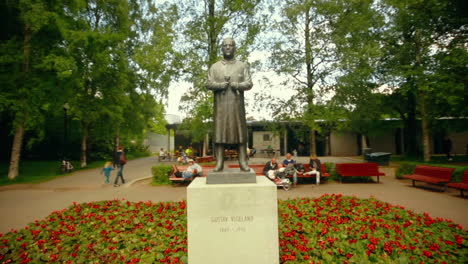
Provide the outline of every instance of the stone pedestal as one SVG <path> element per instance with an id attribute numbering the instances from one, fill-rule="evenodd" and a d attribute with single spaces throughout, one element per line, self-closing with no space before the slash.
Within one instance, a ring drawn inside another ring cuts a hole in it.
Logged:
<path id="1" fill-rule="evenodd" d="M 244 264 L 274 264 L 279 262 L 278 226 L 277 205 L 277 188 L 273 183 L 264 177 L 257 177 L 257 183 L 233 184 L 206 184 L 206 178 L 199 178 L 195 179 L 187 188 L 188 217 L 188 259 L 190 264 L 217 264 L 221 263 Z"/>
<path id="2" fill-rule="evenodd" d="M 237 168 L 235 169 L 226 169 L 222 171 L 218 172 L 209 171 L 207 175 L 206 182 L 208 184 L 220 184 L 251 183 L 256 183 L 256 175 L 253 169 L 248 172 L 241 171 Z"/>

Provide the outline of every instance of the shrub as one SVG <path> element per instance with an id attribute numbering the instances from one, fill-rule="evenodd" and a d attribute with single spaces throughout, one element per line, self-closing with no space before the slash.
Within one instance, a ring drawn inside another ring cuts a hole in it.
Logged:
<path id="1" fill-rule="evenodd" d="M 340 180 L 340 176 L 338 175 L 336 171 L 336 167 L 335 163 L 327 162 L 325 162 L 325 166 L 327 171 L 330 175 L 329 180 L 334 181 L 338 181 Z"/>
<path id="2" fill-rule="evenodd" d="M 401 163 L 399 168 L 396 170 L 395 177 L 398 179 L 403 179 L 403 175 L 410 174 L 412 174 L 416 165 L 417 164 L 411 163 Z"/>
<path id="3" fill-rule="evenodd" d="M 152 172 L 153 178 L 152 182 L 154 185 L 158 185 L 171 184 L 169 177 L 172 171 L 172 167 L 169 165 L 160 165 L 152 167 Z"/>

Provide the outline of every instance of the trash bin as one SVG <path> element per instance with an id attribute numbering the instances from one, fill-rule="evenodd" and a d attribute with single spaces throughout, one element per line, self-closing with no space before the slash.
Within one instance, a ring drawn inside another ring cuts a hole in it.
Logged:
<path id="1" fill-rule="evenodd" d="M 366 154 L 365 156 L 365 160 L 368 162 L 373 162 L 377 163 L 382 166 L 388 166 L 390 159 L 391 153 L 385 152 L 373 152 L 375 153 Z"/>

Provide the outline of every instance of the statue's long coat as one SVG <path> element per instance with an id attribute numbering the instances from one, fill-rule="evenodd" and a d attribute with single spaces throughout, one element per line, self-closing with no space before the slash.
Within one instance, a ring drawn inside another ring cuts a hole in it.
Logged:
<path id="1" fill-rule="evenodd" d="M 247 133 L 244 98 L 244 91 L 252 88 L 252 81 L 248 65 L 246 63 L 234 60 L 221 60 L 212 65 L 209 71 L 206 87 L 214 92 L 214 143 L 223 144 L 240 144 L 247 143 Z M 232 85 L 225 91 L 223 84 L 228 78 Z"/>

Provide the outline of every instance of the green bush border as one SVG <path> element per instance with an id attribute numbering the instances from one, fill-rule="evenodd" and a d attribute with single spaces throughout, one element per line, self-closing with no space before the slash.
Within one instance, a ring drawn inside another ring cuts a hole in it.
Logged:
<path id="1" fill-rule="evenodd" d="M 159 165 L 151 167 L 153 177 L 152 178 L 152 185 L 167 185 L 172 183 L 169 179 L 169 177 L 172 171 L 172 167 L 173 166 L 161 164 L 163 165 Z"/>
<path id="2" fill-rule="evenodd" d="M 416 165 L 427 165 L 440 167 L 455 168 L 455 170 L 452 176 L 451 182 L 460 182 L 462 179 L 463 171 L 468 170 L 468 166 L 464 166 L 447 164 L 428 163 L 420 162 L 406 161 L 408 162 L 400 162 L 400 166 L 398 168 L 395 173 L 395 178 L 399 179 L 403 179 L 403 175 L 410 174 L 412 174 Z"/>

